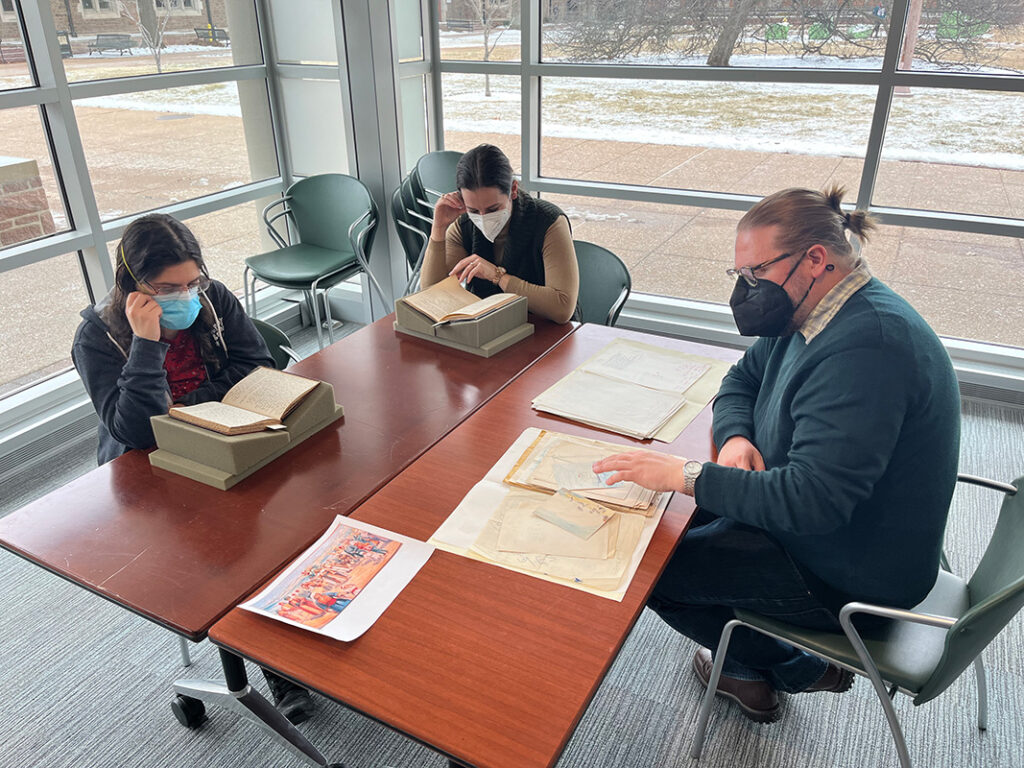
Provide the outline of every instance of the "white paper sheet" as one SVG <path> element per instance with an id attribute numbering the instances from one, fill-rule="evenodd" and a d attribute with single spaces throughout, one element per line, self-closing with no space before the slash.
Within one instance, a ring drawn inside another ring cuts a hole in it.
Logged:
<path id="1" fill-rule="evenodd" d="M 239 607 L 273 619 L 345 642 L 358 638 L 376 621 L 426 562 L 435 549 L 431 545 L 360 521 L 338 516 L 327 531 L 263 590 L 257 595 Z M 317 552 L 342 525 L 399 542 L 401 546 L 352 600 L 329 623 L 319 628 L 314 628 L 300 622 L 263 609 L 259 605 L 281 591 L 282 586 L 293 580 L 308 564 Z"/>

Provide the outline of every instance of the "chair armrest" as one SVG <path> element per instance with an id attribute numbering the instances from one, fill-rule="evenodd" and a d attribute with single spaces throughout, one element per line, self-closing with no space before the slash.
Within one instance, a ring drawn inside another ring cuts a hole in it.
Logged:
<path id="1" fill-rule="evenodd" d="M 299 355 L 294 349 L 289 346 L 281 345 L 280 348 L 294 363 L 300 362 L 302 358 Z"/>
<path id="2" fill-rule="evenodd" d="M 405 222 L 396 220 L 396 224 L 401 227 L 417 235 L 425 242 L 428 238 L 426 234 L 422 230 L 418 228 L 408 224 Z"/>
<path id="3" fill-rule="evenodd" d="M 624 287 L 610 309 L 605 323 L 610 326 L 613 324 L 611 320 L 618 315 L 627 299 L 631 289 Z"/>
<path id="4" fill-rule="evenodd" d="M 279 205 L 285 205 L 292 198 L 285 196 L 268 204 L 263 210 L 261 214 L 268 232 L 271 237 L 280 248 L 285 248 L 288 244 L 277 231 L 273 223 L 283 216 L 288 215 L 289 211 L 287 207 L 272 217 L 267 216 L 271 209 Z"/>
<path id="5" fill-rule="evenodd" d="M 1009 495 L 1015 495 L 1017 491 L 1016 487 L 1010 484 L 981 477 L 962 473 L 958 473 L 957 477 L 957 481 L 1004 492 Z"/>
<path id="6" fill-rule="evenodd" d="M 854 614 L 864 613 L 887 618 L 932 626 L 949 628 L 957 622 L 957 618 L 915 612 L 910 610 L 896 608 L 855 601 L 846 604 L 841 608 L 839 617 L 841 624 L 846 625 Z"/>

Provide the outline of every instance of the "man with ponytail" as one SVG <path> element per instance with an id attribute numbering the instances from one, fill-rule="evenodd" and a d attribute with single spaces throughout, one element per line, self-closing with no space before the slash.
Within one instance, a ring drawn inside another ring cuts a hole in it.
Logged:
<path id="1" fill-rule="evenodd" d="M 864 242 L 875 226 L 866 212 L 843 212 L 841 187 L 824 193 L 790 188 L 768 196 L 751 208 L 738 224 L 731 305 L 740 334 L 759 337 L 726 376 L 714 404 L 713 434 L 720 451 L 716 462 L 700 462 L 647 453 L 622 454 L 597 463 L 594 471 L 615 470 L 608 483 L 629 479 L 651 489 L 680 491 L 695 496 L 699 511 L 648 602 L 668 624 L 700 643 L 692 668 L 706 686 L 721 631 L 739 607 L 813 629 L 840 631 L 837 615 L 843 604 L 856 600 L 909 608 L 923 599 L 936 580 L 949 501 L 955 484 L 959 447 L 959 391 L 948 355 L 934 332 L 906 301 L 870 274 L 864 260 L 854 252 L 847 233 Z M 718 693 L 736 702 L 746 716 L 758 722 L 772 722 L 781 716 L 777 692 L 843 692 L 852 685 L 852 674 L 768 636 L 740 629 L 731 642 Z"/>

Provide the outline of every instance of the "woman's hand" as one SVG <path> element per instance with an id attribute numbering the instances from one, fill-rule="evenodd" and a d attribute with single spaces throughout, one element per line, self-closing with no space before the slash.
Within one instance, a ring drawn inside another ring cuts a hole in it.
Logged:
<path id="1" fill-rule="evenodd" d="M 595 462 L 592 469 L 596 474 L 609 471 L 615 472 L 607 479 L 606 484 L 611 485 L 621 480 L 635 483 L 645 488 L 656 491 L 681 491 L 684 485 L 683 467 L 685 459 L 650 451 L 636 451 L 615 455 Z"/>
<path id="2" fill-rule="evenodd" d="M 459 192 L 451 192 L 441 196 L 435 205 L 431 235 L 431 240 L 444 241 L 447 230 L 451 223 L 455 221 L 462 213 L 466 212 L 466 207 Z"/>
<path id="3" fill-rule="evenodd" d="M 159 322 L 162 315 L 162 310 L 159 304 L 150 296 L 141 292 L 136 291 L 129 294 L 126 300 L 125 311 L 130 327 L 136 336 L 154 341 L 159 341 L 161 332 Z"/>
<path id="4" fill-rule="evenodd" d="M 500 274 L 497 267 L 487 260 L 473 253 L 459 261 L 449 274 L 456 276 L 459 281 L 466 284 L 475 277 L 497 284 L 500 278 Z"/>
<path id="5" fill-rule="evenodd" d="M 753 471 L 763 471 L 766 467 L 762 456 L 753 443 L 744 437 L 738 435 L 729 438 L 719 451 L 717 463 L 724 466 L 733 467 Z"/>

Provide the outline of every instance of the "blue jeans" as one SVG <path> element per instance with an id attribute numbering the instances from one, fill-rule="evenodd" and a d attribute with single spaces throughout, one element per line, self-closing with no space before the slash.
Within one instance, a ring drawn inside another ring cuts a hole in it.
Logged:
<path id="1" fill-rule="evenodd" d="M 648 603 L 670 626 L 709 649 L 716 650 L 724 625 L 734 617 L 733 608 L 745 609 L 807 628 L 841 632 L 837 617 L 813 595 L 787 552 L 761 530 L 698 510 L 696 518 L 655 586 Z M 738 679 L 767 681 L 775 690 L 792 693 L 804 690 L 822 678 L 828 663 L 780 641 L 741 626 L 733 632 L 722 674 Z"/>

